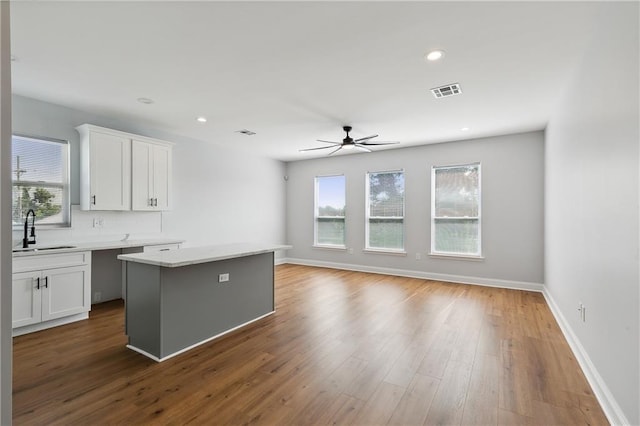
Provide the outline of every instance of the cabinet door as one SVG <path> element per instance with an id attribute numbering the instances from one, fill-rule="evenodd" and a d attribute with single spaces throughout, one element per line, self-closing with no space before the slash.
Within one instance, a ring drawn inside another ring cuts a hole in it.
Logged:
<path id="1" fill-rule="evenodd" d="M 172 154 L 171 147 L 137 140 L 133 139 L 132 144 L 132 210 L 166 210 L 170 209 L 171 193 Z"/>
<path id="2" fill-rule="evenodd" d="M 38 289 L 39 283 L 42 284 L 40 271 L 16 273 L 12 275 L 12 328 L 20 327 L 41 322 L 41 300 L 42 290 Z"/>
<path id="3" fill-rule="evenodd" d="M 152 155 L 152 151 L 153 145 L 149 143 L 133 140 L 132 143 L 132 210 L 154 210 L 152 178 L 153 180 Z"/>
<path id="4" fill-rule="evenodd" d="M 172 168 L 171 164 L 172 160 L 172 151 L 170 147 L 155 145 L 152 151 L 153 177 L 152 182 L 154 198 L 155 200 L 154 205 L 157 210 L 170 210 L 171 195 L 171 180 Z"/>
<path id="5" fill-rule="evenodd" d="M 53 269 L 42 271 L 42 315 L 42 321 L 44 321 L 90 311 L 90 268 L 87 266 Z"/>
<path id="6" fill-rule="evenodd" d="M 89 209 L 94 210 L 129 210 L 131 205 L 131 183 L 130 179 L 131 173 L 131 140 L 124 137 L 95 131 L 91 131 L 89 144 L 90 178 L 90 192 Z"/>

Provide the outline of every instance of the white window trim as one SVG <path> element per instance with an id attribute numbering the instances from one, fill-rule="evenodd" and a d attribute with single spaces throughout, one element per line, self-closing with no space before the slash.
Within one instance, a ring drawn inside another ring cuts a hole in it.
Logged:
<path id="1" fill-rule="evenodd" d="M 68 140 L 46 137 L 30 135 L 19 133 L 13 133 L 11 138 L 29 139 L 37 141 L 43 141 L 61 144 L 66 146 L 64 161 L 64 170 L 63 174 L 65 182 L 61 183 L 23 180 L 19 182 L 25 186 L 35 186 L 49 188 L 61 188 L 62 192 L 63 200 L 61 204 L 63 221 L 56 223 L 37 223 L 37 228 L 41 229 L 62 228 L 71 228 L 71 205 L 70 182 L 70 144 Z M 12 227 L 13 230 L 19 230 L 23 229 L 23 224 L 14 224 Z M 13 170 L 12 175 L 11 186 L 14 187 Z"/>
<path id="2" fill-rule="evenodd" d="M 331 175 L 319 175 L 314 177 L 314 239 L 312 247 L 317 248 L 329 249 L 346 250 L 346 207 L 345 208 L 345 216 L 320 216 L 318 213 L 318 197 L 319 193 L 318 188 L 319 182 L 318 178 L 337 177 L 341 176 L 345 178 L 345 206 L 346 204 L 346 178 L 344 174 L 333 174 Z M 335 244 L 324 244 L 318 243 L 318 219 L 342 219 L 345 224 L 345 237 L 344 235 L 345 244 L 341 245 Z"/>
<path id="3" fill-rule="evenodd" d="M 431 240 L 429 256 L 436 258 L 453 258 L 463 260 L 483 260 L 482 241 L 482 179 L 481 162 L 468 163 L 444 166 L 431 166 Z M 435 217 L 435 199 L 436 193 L 435 189 L 436 183 L 435 175 L 437 170 L 458 168 L 471 166 L 478 166 L 478 215 L 471 217 Z M 435 222 L 437 219 L 454 220 L 466 220 L 473 219 L 478 221 L 478 253 L 458 253 L 435 251 Z"/>
<path id="4" fill-rule="evenodd" d="M 406 254 L 405 247 L 406 226 L 405 224 L 406 198 L 403 194 L 403 216 L 386 217 L 374 216 L 370 216 L 370 174 L 395 173 L 402 173 L 405 178 L 405 171 L 402 169 L 396 169 L 377 171 L 372 172 L 368 171 L 365 177 L 366 181 L 365 196 L 365 247 L 363 251 L 373 253 Z M 398 249 L 381 247 L 371 247 L 369 240 L 369 229 L 370 219 L 381 220 L 395 220 L 402 219 L 403 247 Z"/>

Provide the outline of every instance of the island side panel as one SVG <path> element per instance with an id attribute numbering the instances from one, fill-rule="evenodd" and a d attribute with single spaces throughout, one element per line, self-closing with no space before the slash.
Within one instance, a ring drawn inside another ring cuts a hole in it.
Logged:
<path id="1" fill-rule="evenodd" d="M 162 268 L 162 358 L 170 355 L 274 311 L 274 253 L 267 253 L 175 268 Z M 219 274 L 229 274 L 229 282 L 219 282 Z"/>
<path id="2" fill-rule="evenodd" d="M 128 335 L 129 345 L 146 352 L 158 358 L 161 358 L 161 314 L 160 267 L 128 261 L 126 272 L 127 276 L 126 297 L 126 334 Z"/>

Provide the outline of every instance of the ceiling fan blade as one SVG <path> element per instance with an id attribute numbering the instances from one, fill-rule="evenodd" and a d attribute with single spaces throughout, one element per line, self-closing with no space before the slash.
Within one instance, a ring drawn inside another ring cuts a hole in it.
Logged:
<path id="1" fill-rule="evenodd" d="M 362 151 L 368 152 L 372 152 L 373 151 L 365 147 L 360 144 L 355 144 L 354 147 Z"/>
<path id="2" fill-rule="evenodd" d="M 303 152 L 317 150 L 333 148 L 333 146 L 328 146 L 324 147 L 320 147 L 316 148 L 304 149 L 299 150 L 299 152 Z"/>
<path id="3" fill-rule="evenodd" d="M 378 145 L 384 145 L 397 144 L 400 142 L 392 141 L 394 142 L 391 141 L 387 142 L 370 142 L 372 143 L 367 142 L 363 142 L 360 144 L 369 146 Z"/>
<path id="4" fill-rule="evenodd" d="M 377 135 L 372 135 L 367 137 L 356 139 L 353 141 L 357 143 L 358 142 L 368 140 L 380 136 L 376 134 Z"/>
<path id="5" fill-rule="evenodd" d="M 343 144 L 341 142 L 337 142 L 321 140 L 317 140 L 318 142 L 329 143 L 335 145 L 339 145 Z"/>
<path id="6" fill-rule="evenodd" d="M 342 149 L 342 146 L 339 146 L 338 148 L 328 154 L 329 155 L 331 155 Z"/>

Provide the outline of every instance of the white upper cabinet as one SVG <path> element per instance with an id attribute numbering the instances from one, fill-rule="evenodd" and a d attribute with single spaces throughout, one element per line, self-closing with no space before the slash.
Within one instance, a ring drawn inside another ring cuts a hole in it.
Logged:
<path id="1" fill-rule="evenodd" d="M 124 134 L 95 126 L 85 124 L 76 128 L 81 136 L 81 183 L 80 187 L 81 205 L 82 210 L 130 210 L 131 206 L 131 139 Z"/>
<path id="2" fill-rule="evenodd" d="M 171 200 L 172 143 L 91 125 L 85 124 L 76 128 L 81 136 L 81 210 L 143 210 L 160 211 L 169 209 Z"/>
<path id="3" fill-rule="evenodd" d="M 144 141 L 133 139 L 132 144 L 132 210 L 170 210 L 171 194 L 172 158 L 172 147 L 168 144 Z"/>

